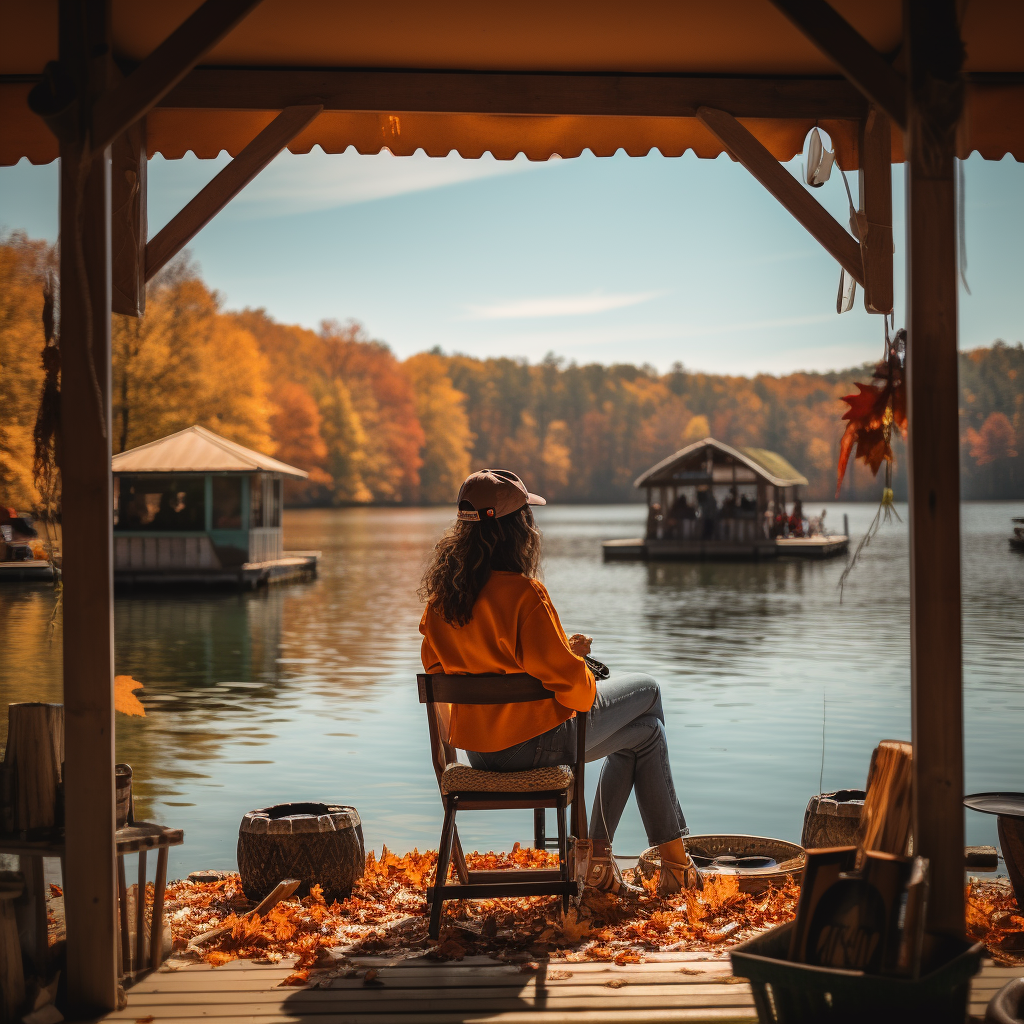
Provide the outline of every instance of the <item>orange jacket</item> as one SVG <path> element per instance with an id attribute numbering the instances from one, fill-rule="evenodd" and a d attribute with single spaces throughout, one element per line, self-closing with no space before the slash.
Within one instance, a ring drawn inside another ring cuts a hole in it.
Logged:
<path id="1" fill-rule="evenodd" d="M 419 627 L 423 637 L 421 655 L 425 672 L 452 674 L 511 674 L 525 672 L 537 678 L 555 694 L 555 700 L 503 705 L 453 705 L 448 742 L 459 748 L 483 752 L 502 750 L 551 730 L 578 712 L 588 712 L 595 698 L 595 681 L 583 658 L 574 655 L 546 588 L 538 581 L 513 572 L 494 571 L 476 599 L 471 619 L 464 627 L 448 624 L 428 605 Z"/>

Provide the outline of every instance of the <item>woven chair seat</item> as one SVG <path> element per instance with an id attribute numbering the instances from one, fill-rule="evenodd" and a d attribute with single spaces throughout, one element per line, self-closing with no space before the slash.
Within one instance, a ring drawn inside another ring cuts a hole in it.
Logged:
<path id="1" fill-rule="evenodd" d="M 537 768 L 520 772 L 495 772 L 479 770 L 462 764 L 450 764 L 442 773 L 440 781 L 441 792 L 446 795 L 455 792 L 499 792 L 506 793 L 556 791 L 569 791 L 573 784 L 574 778 L 572 769 L 564 765 Z"/>

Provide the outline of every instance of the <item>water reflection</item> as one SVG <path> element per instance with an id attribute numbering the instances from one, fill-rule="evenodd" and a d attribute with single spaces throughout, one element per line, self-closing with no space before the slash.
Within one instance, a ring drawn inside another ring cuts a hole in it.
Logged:
<path id="1" fill-rule="evenodd" d="M 146 719 L 117 718 L 117 758 L 133 763 L 140 814 L 186 829 L 186 845 L 173 852 L 172 875 L 203 866 L 232 866 L 238 819 L 250 808 L 285 799 L 338 800 L 359 806 L 369 844 L 406 848 L 436 844 L 440 821 L 422 711 L 415 697 L 420 606 L 415 591 L 424 561 L 451 514 L 446 510 L 354 509 L 289 512 L 285 524 L 290 546 L 323 550 L 322 571 L 315 580 L 252 593 L 122 594 L 116 600 L 116 669 L 143 682 Z M 909 630 L 906 526 L 886 527 L 865 551 L 840 603 L 837 585 L 843 562 L 705 563 L 601 563 L 600 540 L 638 534 L 644 506 L 548 507 L 537 513 L 545 538 L 544 576 L 567 629 L 593 634 L 596 655 L 616 669 L 648 671 L 662 683 L 674 769 L 688 821 L 695 831 L 747 831 L 798 839 L 803 807 L 822 776 L 825 788 L 862 784 L 870 751 L 879 738 L 909 736 Z M 1009 523 L 1019 504 L 964 506 L 964 634 L 966 762 L 970 789 L 1019 788 L 1024 781 L 1022 650 L 1024 561 L 1006 548 Z M 25 583 L 0 590 L 6 641 L 0 667 L 0 700 L 60 700 L 60 621 L 50 642 L 53 591 Z M 470 847 L 505 846 L 530 834 L 530 820 L 504 814 L 482 814 L 466 823 Z M 639 816 L 631 804 L 616 840 L 619 850 L 637 852 L 645 842 Z M 875 510 L 866 506 L 831 506 L 830 522 L 848 511 L 854 535 L 865 530 Z M 973 842 L 994 842 L 993 826 L 980 815 L 968 815 L 968 834 Z M 822 761 L 823 699 L 826 716 L 824 765 Z"/>

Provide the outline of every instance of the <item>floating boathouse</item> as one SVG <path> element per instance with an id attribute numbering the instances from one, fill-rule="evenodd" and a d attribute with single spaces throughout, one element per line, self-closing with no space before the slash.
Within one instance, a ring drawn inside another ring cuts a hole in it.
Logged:
<path id="1" fill-rule="evenodd" d="M 699 559 L 724 558 L 756 559 L 776 557 L 781 554 L 826 558 L 846 551 L 849 543 L 846 534 L 827 535 L 821 518 L 805 520 L 798 490 L 809 482 L 781 455 L 764 449 L 748 447 L 735 448 L 709 437 L 687 446 L 653 466 L 635 481 L 637 489 L 646 489 L 648 509 L 647 525 L 644 538 L 605 541 L 603 548 L 604 558 Z"/>
<path id="2" fill-rule="evenodd" d="M 314 573 L 320 553 L 284 551 L 282 517 L 284 477 L 306 478 L 308 473 L 231 441 L 196 425 L 112 457 L 114 480 L 114 575 L 117 583 L 235 583 L 252 588 L 265 582 Z"/>

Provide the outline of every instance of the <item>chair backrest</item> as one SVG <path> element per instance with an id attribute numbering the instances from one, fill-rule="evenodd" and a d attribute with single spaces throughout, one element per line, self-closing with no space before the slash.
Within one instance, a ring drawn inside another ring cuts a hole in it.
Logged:
<path id="1" fill-rule="evenodd" d="M 525 703 L 555 699 L 555 695 L 537 678 L 525 673 L 499 675 L 477 675 L 417 674 L 419 702 L 426 705 L 432 761 L 438 781 L 447 766 L 457 762 L 456 750 L 444 739 L 448 734 L 448 704 L 487 705 Z M 573 802 L 574 824 L 573 834 L 580 838 L 586 838 L 586 814 L 583 793 L 586 735 L 586 714 L 577 714 L 575 718 L 577 755 L 575 768 L 576 798 Z"/>
<path id="2" fill-rule="evenodd" d="M 481 705 L 523 703 L 554 698 L 554 693 L 545 687 L 540 680 L 525 673 L 499 675 L 495 674 L 471 675 L 419 674 L 417 678 L 420 703 L 476 704 Z"/>
<path id="3" fill-rule="evenodd" d="M 417 674 L 419 702 L 426 705 L 433 767 L 439 780 L 446 766 L 457 762 L 456 750 L 447 743 L 448 725 L 448 705 L 457 704 L 494 705 L 554 699 L 554 693 L 543 686 L 541 680 L 524 673 L 500 675 L 467 675 Z"/>

